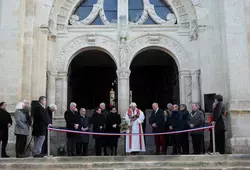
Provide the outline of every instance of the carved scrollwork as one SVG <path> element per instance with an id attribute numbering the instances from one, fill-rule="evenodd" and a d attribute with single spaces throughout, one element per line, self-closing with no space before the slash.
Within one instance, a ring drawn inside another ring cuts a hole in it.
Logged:
<path id="1" fill-rule="evenodd" d="M 132 24 L 136 24 L 137 25 L 145 23 L 145 21 L 149 18 L 147 17 L 151 17 L 151 18 L 155 23 L 163 25 L 171 25 L 176 24 L 177 20 L 176 16 L 174 15 L 176 14 L 170 13 L 166 16 L 166 20 L 165 20 L 158 16 L 155 10 L 154 5 L 151 4 L 149 0 L 145 0 L 143 1 L 144 5 L 144 10 L 141 17 L 136 23 L 132 23 Z"/>
<path id="2" fill-rule="evenodd" d="M 199 39 L 198 38 L 198 27 L 197 20 L 192 20 L 190 21 L 189 30 L 189 39 L 190 41 L 195 40 Z"/>
<path id="3" fill-rule="evenodd" d="M 104 0 L 98 0 L 96 4 L 93 5 L 93 8 L 89 15 L 84 19 L 80 21 L 79 18 L 80 17 L 76 15 L 72 15 L 70 18 L 70 24 L 73 25 L 90 25 L 99 15 L 101 19 L 104 24 L 107 25 L 114 24 L 110 22 L 109 22 L 104 12 Z"/>

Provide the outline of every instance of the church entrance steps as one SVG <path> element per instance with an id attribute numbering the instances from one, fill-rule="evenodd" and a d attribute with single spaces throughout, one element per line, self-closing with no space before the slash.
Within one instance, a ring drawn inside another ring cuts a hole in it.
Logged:
<path id="1" fill-rule="evenodd" d="M 164 169 L 181 170 L 199 169 L 212 170 L 228 169 L 232 170 L 241 169 L 250 169 L 250 155 L 204 155 L 196 156 L 198 155 L 178 156 L 159 156 L 151 155 L 149 156 L 128 156 L 106 157 L 65 157 L 43 158 L 32 158 L 18 159 L 12 158 L 4 159 L 0 159 L 0 170 L 49 170 L 61 170 L 65 169 L 70 170 L 110 170 L 136 170 L 149 169 L 160 170 Z"/>

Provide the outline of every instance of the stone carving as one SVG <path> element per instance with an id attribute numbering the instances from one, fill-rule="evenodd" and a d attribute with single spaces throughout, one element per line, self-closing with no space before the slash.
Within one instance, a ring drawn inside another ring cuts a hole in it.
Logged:
<path id="1" fill-rule="evenodd" d="M 88 34 L 87 36 L 87 40 L 89 44 L 95 44 L 96 40 L 95 42 L 95 34 Z"/>
<path id="2" fill-rule="evenodd" d="M 200 70 L 199 69 L 197 70 L 192 70 L 191 73 L 192 75 L 198 78 L 199 78 L 200 74 Z"/>
<path id="3" fill-rule="evenodd" d="M 129 78 L 131 71 L 129 69 L 125 69 L 121 68 L 123 69 L 118 69 L 117 72 L 118 79 L 129 79 Z"/>
<path id="4" fill-rule="evenodd" d="M 153 21 L 158 24 L 165 25 L 169 25 L 176 24 L 177 20 L 175 14 L 171 13 L 170 13 L 166 16 L 166 20 L 165 20 L 158 16 L 155 10 L 154 5 L 151 4 L 149 0 L 145 0 L 143 1 L 144 5 L 144 10 L 141 17 L 136 23 L 131 23 L 133 24 L 137 24 L 137 25 L 145 23 L 145 22 L 149 16 L 150 16 Z"/>
<path id="5" fill-rule="evenodd" d="M 177 21 L 182 27 L 183 28 L 188 29 L 189 27 L 188 22 L 193 19 L 196 19 L 196 13 L 195 9 L 191 0 L 164 0 L 173 10 L 174 12 L 174 16 L 175 14 L 178 21 Z M 71 17 L 72 11 L 69 10 L 73 10 L 83 1 L 81 0 L 63 0 L 61 1 L 65 1 L 60 8 L 61 9 L 55 10 L 54 7 L 52 11 L 52 8 L 50 14 L 50 19 L 52 19 L 54 24 L 55 23 L 56 23 L 56 27 L 55 27 L 58 31 L 62 32 L 66 31 L 66 30 L 68 23 L 68 19 Z M 155 17 L 154 20 L 159 24 L 163 24 L 170 25 L 174 22 L 174 18 L 169 20 L 168 19 L 166 20 L 157 18 L 158 16 L 154 14 L 154 10 L 150 10 L 152 11 L 151 16 Z M 100 15 L 100 17 L 105 25 L 113 24 L 115 21 L 111 23 L 107 20 L 105 15 L 103 11 L 103 5 L 102 8 L 97 12 L 97 16 Z M 137 23 L 130 23 L 133 24 L 143 24 L 149 16 L 148 9 L 147 11 L 145 7 L 143 13 L 143 14 Z M 63 12 L 63 18 L 64 16 L 63 22 L 62 22 L 55 21 L 61 10 L 62 9 L 68 9 L 68 11 L 67 12 Z M 95 15 L 91 14 L 90 15 L 88 19 L 88 17 L 84 19 L 81 23 L 82 24 L 88 25 L 93 18 L 95 18 Z M 77 21 L 72 20 L 73 25 L 81 21 L 75 22 Z M 148 4 L 149 0 L 143 0 Z M 103 2 L 103 0 L 99 0 L 99 2 Z M 53 4 L 55 7 L 55 0 Z"/>
<path id="6" fill-rule="evenodd" d="M 120 67 L 123 68 L 127 68 L 128 63 L 127 58 L 127 34 L 128 28 L 126 18 L 127 18 L 126 15 L 121 15 L 120 18 L 120 43 L 119 47 L 120 63 Z"/>
<path id="7" fill-rule="evenodd" d="M 175 24 L 177 22 L 177 18 L 176 17 L 173 13 L 169 13 L 166 18 L 167 22 L 171 24 Z"/>
<path id="8" fill-rule="evenodd" d="M 151 44 L 158 44 L 160 41 L 160 37 L 159 36 L 149 35 L 149 40 Z"/>
<path id="9" fill-rule="evenodd" d="M 76 25 L 79 23 L 79 17 L 76 15 L 72 15 L 70 18 L 69 22 L 71 23 L 69 24 Z"/>
<path id="10" fill-rule="evenodd" d="M 145 35 L 138 38 L 130 42 L 127 46 L 126 51 L 127 51 L 126 55 L 130 58 L 129 61 L 132 62 L 133 58 L 137 53 L 139 51 L 140 51 L 145 48 L 148 47 L 152 46 L 152 39 L 156 39 L 158 41 L 153 41 L 155 46 L 157 46 L 161 48 L 166 49 L 172 53 L 176 58 L 177 61 L 180 62 L 187 62 L 188 58 L 187 59 L 187 54 L 183 47 L 177 42 L 170 38 L 166 36 L 158 34 L 154 34 L 156 35 Z"/>
<path id="11" fill-rule="evenodd" d="M 195 40 L 197 40 L 198 36 L 198 27 L 197 20 L 192 20 L 190 21 L 189 30 L 189 39 L 190 41 Z"/>
<path id="12" fill-rule="evenodd" d="M 72 15 L 70 18 L 70 24 L 73 25 L 90 25 L 98 16 L 99 15 L 102 21 L 105 25 L 108 25 L 113 24 L 109 22 L 105 14 L 104 9 L 104 0 L 98 0 L 96 4 L 93 5 L 93 8 L 89 15 L 84 19 L 80 21 L 79 22 L 79 17 L 76 15 Z"/>
<path id="13" fill-rule="evenodd" d="M 68 68 L 67 67 L 69 63 L 70 59 L 75 53 L 84 48 L 89 47 L 93 47 L 93 45 L 97 47 L 99 47 L 106 50 L 111 56 L 114 60 L 116 62 L 117 51 L 116 50 L 118 49 L 117 42 L 111 38 L 100 35 L 95 34 L 87 34 L 89 35 L 84 35 L 74 39 L 71 41 L 67 43 L 67 45 L 62 48 L 60 56 L 56 58 L 57 71 L 67 71 Z"/>
<path id="14" fill-rule="evenodd" d="M 201 0 L 192 0 L 193 5 L 196 6 L 200 5 L 201 4 Z"/>

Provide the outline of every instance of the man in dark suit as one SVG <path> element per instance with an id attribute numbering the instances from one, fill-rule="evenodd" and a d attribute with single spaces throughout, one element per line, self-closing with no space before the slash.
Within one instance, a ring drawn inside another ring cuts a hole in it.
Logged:
<path id="1" fill-rule="evenodd" d="M 45 136 L 47 132 L 47 127 L 52 125 L 49 124 L 47 111 L 46 108 L 46 97 L 43 96 L 39 97 L 39 104 L 35 107 L 34 111 L 33 120 L 34 118 L 33 129 L 32 135 L 34 136 L 34 146 L 33 157 L 44 157 L 43 153 L 42 155 L 41 153 L 43 144 L 45 140 Z"/>
<path id="2" fill-rule="evenodd" d="M 83 128 L 81 127 L 80 126 L 80 114 L 78 112 L 76 103 L 72 102 L 70 104 L 70 109 L 65 112 L 64 116 L 66 123 L 66 128 L 69 130 L 77 130 Z M 67 142 L 67 152 L 68 156 L 77 156 L 76 151 L 76 146 L 77 140 L 79 136 L 79 134 L 73 133 L 67 133 L 67 137 L 68 141 Z"/>
<path id="3" fill-rule="evenodd" d="M 215 98 L 215 107 L 214 109 L 212 119 L 213 117 L 212 125 L 216 126 L 215 127 L 215 138 L 216 152 L 219 152 L 221 154 L 225 154 L 225 138 L 226 124 L 224 115 L 225 109 L 223 102 L 223 97 L 220 95 L 216 95 Z"/>
<path id="4" fill-rule="evenodd" d="M 165 126 L 164 115 L 164 111 L 161 109 L 159 109 L 158 103 L 153 103 L 152 105 L 153 111 L 149 120 L 150 122 L 148 123 L 152 126 L 153 130 L 153 133 L 160 133 L 165 132 Z M 156 135 L 154 136 L 156 148 L 156 154 L 160 154 L 165 152 L 164 135 Z M 160 150 L 161 148 L 161 152 Z"/>

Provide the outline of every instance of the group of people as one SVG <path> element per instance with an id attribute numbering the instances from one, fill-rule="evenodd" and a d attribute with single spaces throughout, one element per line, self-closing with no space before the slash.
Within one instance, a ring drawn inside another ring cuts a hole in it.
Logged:
<path id="1" fill-rule="evenodd" d="M 91 118 L 86 115 L 86 109 L 81 107 L 79 114 L 76 103 L 71 102 L 69 110 L 66 111 L 64 115 L 66 123 L 66 128 L 69 130 L 74 130 L 78 131 L 89 132 L 92 124 L 92 131 L 98 133 L 114 133 L 119 134 L 120 132 L 121 116 L 117 113 L 117 108 L 113 106 L 110 111 L 106 110 L 106 104 L 102 103 L 95 109 L 93 114 Z M 79 155 L 86 156 L 88 155 L 88 151 L 89 135 L 87 134 L 67 133 L 67 152 L 68 156 L 75 156 Z M 117 155 L 117 148 L 119 135 L 112 136 L 98 135 L 94 135 L 95 143 L 95 154 L 100 157 L 103 153 L 105 156 L 112 155 Z"/>
<path id="2" fill-rule="evenodd" d="M 93 135 L 95 142 L 95 153 L 97 156 L 106 155 L 117 155 L 118 140 L 120 136 L 121 117 L 114 105 L 109 112 L 103 102 L 95 110 L 91 118 L 86 115 L 86 109 L 82 108 L 78 111 L 76 103 L 72 102 L 64 115 L 66 123 L 66 129 L 75 131 L 90 132 L 92 127 L 92 132 L 99 133 L 115 133 L 111 136 L 97 134 Z M 47 152 L 47 128 L 52 126 L 52 114 L 57 110 L 56 105 L 52 104 L 46 107 L 46 97 L 42 96 L 38 99 L 38 104 L 35 106 L 32 114 L 30 114 L 30 106 L 28 101 L 19 102 L 16 106 L 15 117 L 16 125 L 15 123 L 16 147 L 16 157 L 21 158 L 25 157 L 25 150 L 27 143 L 27 138 L 30 133 L 30 126 L 32 126 L 32 135 L 34 138 L 34 145 L 32 153 L 34 157 L 43 157 Z M 148 122 L 152 127 L 154 133 L 160 133 L 178 131 L 203 127 L 205 126 L 205 113 L 201 108 L 199 103 L 192 103 L 192 112 L 188 112 L 186 105 L 168 104 L 165 110 L 160 109 L 158 103 L 152 103 L 153 110 Z M 194 154 L 201 154 L 205 153 L 204 130 L 199 130 L 190 132 L 160 135 L 155 134 L 154 137 L 156 148 L 156 154 L 167 154 L 168 146 L 173 146 L 172 154 L 189 154 L 189 134 L 191 134 Z M 146 150 L 145 145 L 143 127 L 143 123 L 145 123 L 145 115 L 139 108 L 138 110 L 136 103 L 131 103 L 129 108 L 125 115 L 125 121 L 127 125 L 126 134 L 126 152 L 135 155 Z M 215 141 L 216 151 L 222 154 L 225 154 L 225 133 L 226 129 L 225 114 L 225 109 L 223 103 L 223 97 L 220 95 L 216 95 L 213 105 L 213 111 L 210 116 L 210 124 L 215 126 Z M 68 156 L 88 156 L 89 134 L 71 133 L 67 132 L 67 152 Z M 8 130 L 12 125 L 12 120 L 10 114 L 6 111 L 7 104 L 3 101 L 0 105 L 0 142 L 2 142 L 2 157 L 9 157 L 6 153 L 6 148 L 8 141 Z M 212 152 L 212 134 L 211 132 L 209 151 Z"/>
<path id="3" fill-rule="evenodd" d="M 178 105 L 169 103 L 166 110 L 159 109 L 158 103 L 153 103 L 152 106 L 153 110 L 149 119 L 149 123 L 152 127 L 153 130 L 156 149 L 156 154 L 167 154 L 168 146 L 173 146 L 172 154 L 190 154 L 189 147 L 189 133 L 192 138 L 193 154 L 204 154 L 206 151 L 213 152 L 212 134 L 212 130 L 210 128 L 210 144 L 207 151 L 205 147 L 204 134 L 204 130 L 196 130 L 189 132 L 169 134 L 162 135 L 161 133 L 179 131 L 201 128 L 205 126 L 205 112 L 201 108 L 200 103 L 192 103 L 192 111 L 189 113 L 185 104 Z M 130 152 L 134 155 L 145 151 L 145 144 L 143 136 L 142 124 L 143 124 L 145 117 L 144 113 L 139 109 L 137 107 L 135 103 L 132 103 L 129 109 L 126 114 L 126 122 L 128 123 L 129 127 L 127 131 L 128 134 L 126 138 L 126 152 Z M 224 154 L 225 152 L 225 134 L 226 128 L 225 113 L 225 108 L 223 104 L 223 97 L 220 95 L 216 95 L 213 105 L 213 110 L 209 117 L 209 124 L 214 126 L 215 134 L 215 147 L 217 153 Z M 136 134 L 138 135 L 131 135 Z"/>
<path id="4" fill-rule="evenodd" d="M 14 112 L 15 122 L 14 133 L 16 137 L 16 141 L 15 148 L 17 158 L 24 158 L 27 150 L 27 139 L 30 134 L 30 128 L 32 125 L 32 139 L 34 139 L 34 145 L 33 150 L 29 148 L 32 152 L 34 157 L 42 157 L 46 154 L 47 150 L 46 137 L 47 139 L 47 130 L 48 126 L 52 126 L 52 113 L 57 110 L 56 105 L 52 104 L 46 107 L 46 97 L 42 96 L 39 99 L 37 104 L 34 109 L 33 114 L 30 113 L 30 103 L 26 100 L 17 103 L 15 114 Z M 6 154 L 6 149 L 8 142 L 8 130 L 12 125 L 12 120 L 11 116 L 6 109 L 7 105 L 5 102 L 1 102 L 0 105 L 0 142 L 2 142 L 2 148 L 1 157 L 6 158 L 10 157 Z"/>

